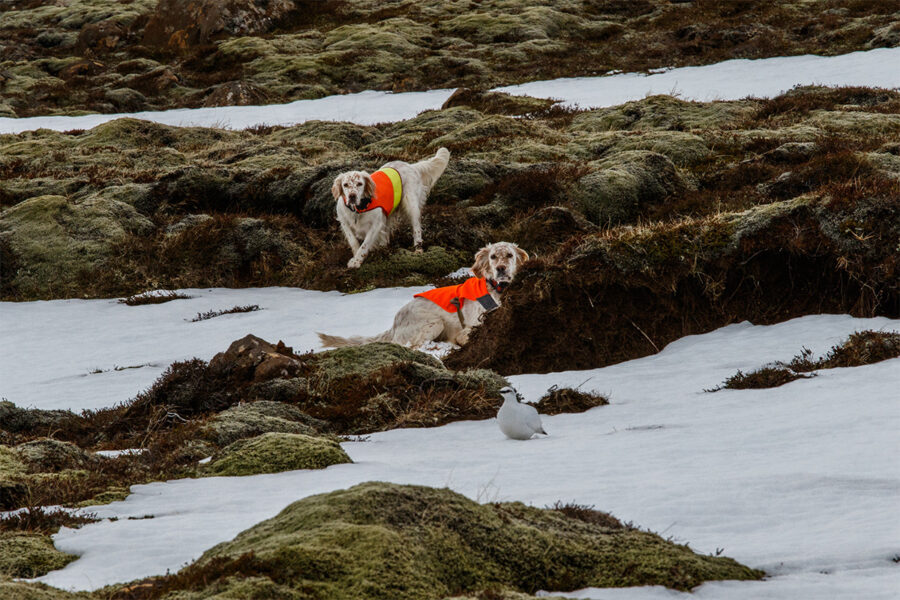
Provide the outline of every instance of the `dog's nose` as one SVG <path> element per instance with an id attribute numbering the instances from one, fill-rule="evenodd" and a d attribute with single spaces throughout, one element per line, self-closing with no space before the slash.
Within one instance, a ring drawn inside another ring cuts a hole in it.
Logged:
<path id="1" fill-rule="evenodd" d="M 349 193 L 349 198 L 351 201 L 355 201 L 356 199 L 356 195 L 355 193 L 351 193 L 350 195 Z"/>
<path id="2" fill-rule="evenodd" d="M 496 267 L 496 270 L 498 274 L 504 274 L 506 271 L 506 267 L 502 265 L 500 265 Z"/>

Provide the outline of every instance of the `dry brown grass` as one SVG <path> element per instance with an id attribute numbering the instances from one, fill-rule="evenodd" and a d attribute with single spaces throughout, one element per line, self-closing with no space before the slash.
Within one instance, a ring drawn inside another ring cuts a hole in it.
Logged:
<path id="1" fill-rule="evenodd" d="M 709 391 L 717 391 L 721 389 L 757 389 L 777 387 L 798 379 L 811 377 L 820 369 L 853 367 L 872 364 L 900 356 L 900 333 L 866 330 L 851 334 L 847 340 L 834 346 L 823 356 L 817 359 L 812 359 L 812 352 L 805 348 L 788 363 L 777 362 L 745 374 L 741 371 L 730 377 L 720 386 Z"/>

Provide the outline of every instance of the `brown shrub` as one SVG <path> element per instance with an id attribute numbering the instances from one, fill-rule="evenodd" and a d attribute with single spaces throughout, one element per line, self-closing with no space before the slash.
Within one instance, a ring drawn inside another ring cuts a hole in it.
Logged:
<path id="1" fill-rule="evenodd" d="M 582 392 L 576 389 L 568 388 L 558 388 L 554 386 L 535 404 L 540 414 L 554 415 L 564 413 L 580 413 L 595 407 L 609 404 L 608 398 L 595 394 Z"/>

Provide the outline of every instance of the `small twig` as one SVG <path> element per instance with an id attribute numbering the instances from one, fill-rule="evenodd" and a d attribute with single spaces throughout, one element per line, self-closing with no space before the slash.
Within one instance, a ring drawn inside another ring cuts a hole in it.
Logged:
<path id="1" fill-rule="evenodd" d="M 658 347 L 646 333 L 629 318 L 629 322 L 646 338 L 649 343 L 653 346 L 657 353 L 661 352 Z"/>

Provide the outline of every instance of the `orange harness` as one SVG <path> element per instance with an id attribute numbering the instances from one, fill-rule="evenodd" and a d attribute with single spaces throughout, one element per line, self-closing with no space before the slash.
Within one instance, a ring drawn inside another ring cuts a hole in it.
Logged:
<path id="1" fill-rule="evenodd" d="M 489 293 L 487 280 L 483 278 L 471 277 L 459 285 L 436 288 L 413 296 L 420 297 L 430 300 L 446 311 L 452 313 L 458 312 L 461 324 L 465 326 L 460 310 L 464 300 L 479 302 L 486 311 L 494 310 L 499 306 Z M 500 287 L 491 282 L 492 287 L 500 291 Z"/>
<path id="2" fill-rule="evenodd" d="M 376 190 L 372 198 L 363 206 L 353 208 L 348 205 L 345 197 L 345 205 L 355 212 L 360 213 L 367 212 L 379 208 L 383 210 L 387 218 L 399 204 L 402 196 L 402 181 L 398 171 L 390 167 L 386 167 L 371 174 Z"/>

